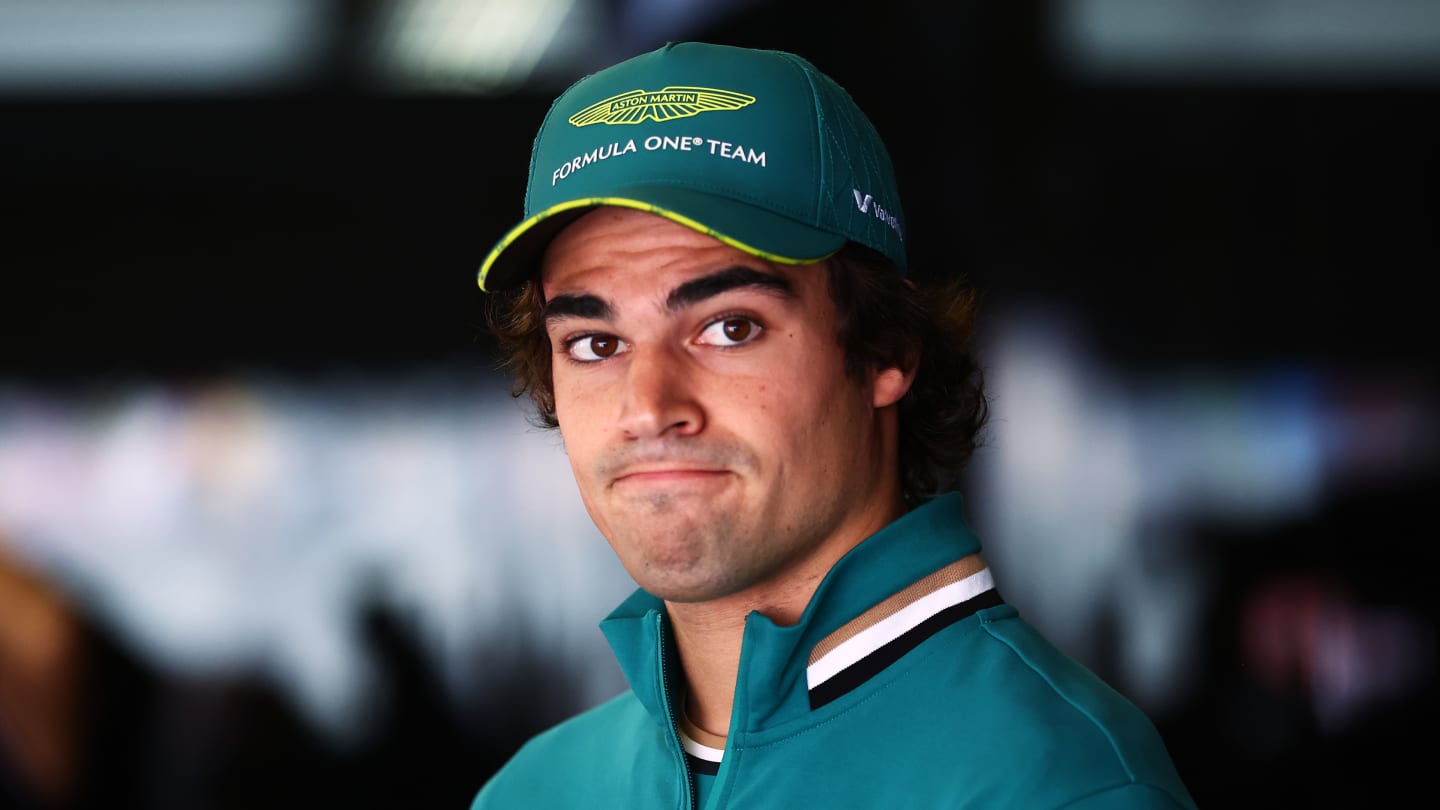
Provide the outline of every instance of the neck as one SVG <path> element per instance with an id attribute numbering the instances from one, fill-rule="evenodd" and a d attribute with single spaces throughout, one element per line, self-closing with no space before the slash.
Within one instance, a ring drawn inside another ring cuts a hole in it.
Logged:
<path id="1" fill-rule="evenodd" d="M 685 702 L 683 709 L 691 723 L 707 733 L 722 737 L 727 735 L 743 634 L 745 613 L 717 608 L 713 603 L 667 603 L 685 680 Z"/>
<path id="2" fill-rule="evenodd" d="M 897 494 L 889 510 L 875 515 L 857 532 L 845 540 L 835 539 L 776 582 L 754 587 L 727 597 L 703 602 L 666 602 L 685 680 L 686 702 L 685 710 L 691 723 L 710 734 L 722 737 L 728 734 L 746 619 L 751 612 L 759 612 L 781 627 L 797 623 L 820 583 L 835 563 L 858 543 L 897 517 L 903 510 Z"/>

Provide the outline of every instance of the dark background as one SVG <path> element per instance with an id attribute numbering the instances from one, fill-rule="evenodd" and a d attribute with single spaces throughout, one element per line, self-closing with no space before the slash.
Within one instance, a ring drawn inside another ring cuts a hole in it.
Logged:
<path id="1" fill-rule="evenodd" d="M 965 272 L 994 298 L 1055 297 L 1093 314 L 1111 352 L 1135 362 L 1175 364 L 1323 357 L 1346 363 L 1427 364 L 1432 357 L 1421 330 L 1422 278 L 1435 265 L 1436 81 L 1366 77 L 1344 81 L 1259 78 L 1084 79 L 1057 62 L 1047 4 L 956 4 L 941 12 L 841 2 L 816 11 L 801 3 L 745 5 L 691 36 L 802 51 L 852 90 L 890 142 L 902 181 L 917 274 Z M 4 102 L 0 145 L 6 157 L 3 211 L 13 279 L 4 331 L 6 370 L 47 376 L 130 368 L 167 374 L 249 363 L 301 368 L 330 363 L 393 365 L 470 352 L 479 292 L 465 282 L 488 248 L 518 215 L 530 140 L 555 88 L 553 81 L 497 97 L 376 91 L 339 65 L 297 87 L 211 98 L 24 98 Z"/>
<path id="2" fill-rule="evenodd" d="M 995 313 L 1025 301 L 1055 301 L 1084 314 L 1109 361 L 1134 372 L 1317 363 L 1335 374 L 1385 378 L 1427 391 L 1433 368 L 1428 281 L 1440 259 L 1435 228 L 1440 72 L 1337 79 L 1245 74 L 1083 77 L 1062 61 L 1053 44 L 1055 7 L 1041 3 L 748 3 L 687 37 L 800 51 L 850 89 L 890 143 L 902 185 L 917 276 L 968 275 Z M 540 81 L 497 97 L 375 90 L 354 68 L 341 39 L 329 68 L 302 85 L 219 97 L 15 97 L 0 102 L 4 291 L 0 293 L 0 376 L 57 387 L 111 376 L 180 380 L 260 367 L 300 376 L 341 367 L 384 372 L 449 361 L 493 368 L 473 276 L 487 248 L 518 218 L 530 139 L 557 86 Z M 1210 663 L 1188 705 L 1156 719 L 1201 806 L 1252 800 L 1283 805 L 1371 804 L 1428 787 L 1422 752 L 1435 716 L 1433 687 L 1375 711 L 1341 735 L 1325 734 L 1308 718 L 1302 674 L 1286 686 L 1264 683 L 1243 665 L 1240 595 L 1273 575 L 1342 573 L 1360 600 L 1407 609 L 1434 628 L 1434 547 L 1424 519 L 1435 479 L 1429 459 L 1399 484 L 1348 489 L 1296 524 L 1246 532 L 1228 524 L 1201 530 L 1228 595 L 1206 627 Z M 173 683 L 100 633 L 93 641 L 94 716 L 84 800 L 109 806 L 183 806 L 198 796 L 214 808 L 311 805 L 460 807 L 522 738 L 561 712 L 517 716 L 508 708 L 527 702 L 532 673 L 516 672 L 512 691 L 487 696 L 469 717 L 431 699 L 425 668 L 396 623 L 373 617 L 374 644 L 395 674 L 401 708 L 383 739 L 363 752 L 332 752 L 265 690 L 243 684 Z M 233 719 L 205 762 L 158 719 L 195 710 Z"/>

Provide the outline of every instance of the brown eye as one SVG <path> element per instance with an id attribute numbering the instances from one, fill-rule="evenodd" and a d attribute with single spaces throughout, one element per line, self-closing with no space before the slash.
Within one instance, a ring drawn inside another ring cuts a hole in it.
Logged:
<path id="1" fill-rule="evenodd" d="M 588 335 L 575 339 L 568 344 L 566 350 L 572 359 L 584 363 L 591 363 L 610 358 L 627 350 L 624 341 L 614 335 Z"/>
<path id="2" fill-rule="evenodd" d="M 746 319 L 732 319 L 723 322 L 722 329 L 726 338 L 732 341 L 739 342 L 743 341 L 750 336 L 754 323 Z"/>
<path id="3" fill-rule="evenodd" d="M 703 331 L 697 341 L 702 344 L 724 347 L 733 347 L 753 341 L 762 333 L 764 328 L 754 320 L 744 317 L 732 317 L 710 323 Z"/>
<path id="4" fill-rule="evenodd" d="M 590 339 L 590 348 L 592 353 L 599 357 L 610 357 L 615 353 L 618 347 L 618 341 L 612 337 L 594 337 Z"/>

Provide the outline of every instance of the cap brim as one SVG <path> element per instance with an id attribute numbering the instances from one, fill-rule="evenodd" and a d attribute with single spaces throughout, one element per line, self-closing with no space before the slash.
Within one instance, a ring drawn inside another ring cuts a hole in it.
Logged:
<path id="1" fill-rule="evenodd" d="M 558 232 L 589 210 L 602 206 L 617 206 L 647 211 L 711 236 L 742 251 L 779 264 L 800 265 L 823 261 L 844 246 L 845 238 L 740 201 L 688 189 L 659 186 L 638 186 L 617 190 L 614 195 L 581 198 L 564 202 L 530 216 L 503 236 L 483 262 L 477 277 L 481 290 L 491 292 L 514 287 L 530 279 L 537 270 L 541 254 Z"/>

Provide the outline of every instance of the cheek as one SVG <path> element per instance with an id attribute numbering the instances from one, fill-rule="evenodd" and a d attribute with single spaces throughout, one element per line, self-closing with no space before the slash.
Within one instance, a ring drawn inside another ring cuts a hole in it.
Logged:
<path id="1" fill-rule="evenodd" d="M 789 456 L 814 453 L 818 448 L 813 446 L 822 436 L 835 408 L 843 406 L 834 401 L 837 393 L 822 376 L 805 373 L 805 365 L 795 364 L 762 377 L 755 377 L 741 383 L 733 379 L 718 387 L 715 393 L 726 402 L 723 419 L 737 430 L 750 434 L 753 441 Z"/>
<path id="2" fill-rule="evenodd" d="M 552 381 L 551 390 L 557 418 L 562 424 L 583 424 L 590 418 L 594 408 L 586 406 L 595 402 L 595 392 L 586 383 L 585 376 L 576 374 L 560 365 L 558 360 L 551 376 Z"/>
<path id="3" fill-rule="evenodd" d="M 578 480 L 584 479 L 584 463 L 592 454 L 591 446 L 597 437 L 595 426 L 595 409 L 586 405 L 593 405 L 593 399 L 588 399 L 573 387 L 558 382 L 553 390 L 555 414 L 563 447 Z"/>

